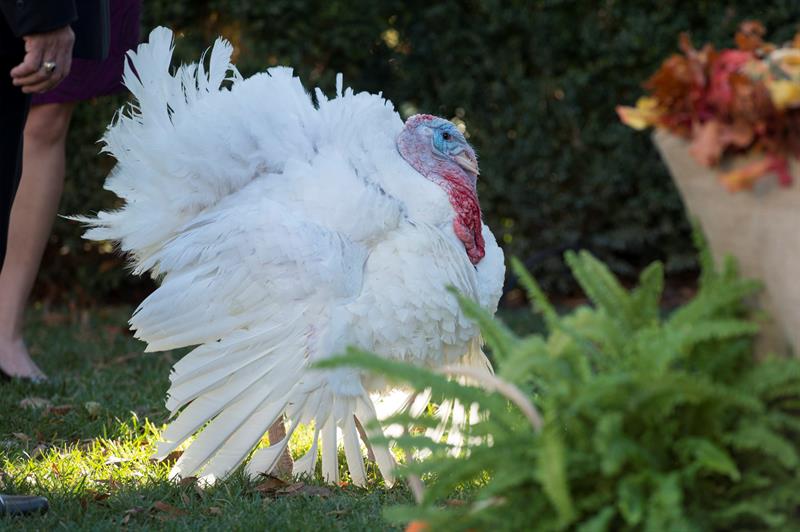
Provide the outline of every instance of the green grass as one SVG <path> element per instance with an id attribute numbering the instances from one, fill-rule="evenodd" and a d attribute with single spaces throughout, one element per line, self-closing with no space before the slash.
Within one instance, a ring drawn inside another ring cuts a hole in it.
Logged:
<path id="1" fill-rule="evenodd" d="M 371 469 L 372 484 L 367 490 L 350 486 L 310 489 L 265 494 L 257 489 L 259 483 L 237 475 L 204 491 L 189 483 L 182 485 L 167 479 L 170 465 L 149 460 L 159 431 L 168 416 L 163 405 L 170 367 L 181 353 L 142 354 L 144 345 L 129 335 L 126 324 L 131 308 L 110 308 L 89 312 L 47 312 L 39 308 L 31 313 L 26 337 L 32 354 L 51 378 L 48 383 L 37 385 L 20 381 L 0 382 L 0 493 L 37 494 L 48 496 L 52 509 L 43 516 L 0 519 L 0 528 L 21 530 L 106 530 L 119 528 L 181 530 L 396 530 L 382 518 L 382 507 L 412 500 L 404 486 L 386 489 Z M 296 454 L 307 448 L 307 436 L 301 433 L 292 445 Z M 306 486 L 318 485 L 316 480 L 305 480 Z"/>

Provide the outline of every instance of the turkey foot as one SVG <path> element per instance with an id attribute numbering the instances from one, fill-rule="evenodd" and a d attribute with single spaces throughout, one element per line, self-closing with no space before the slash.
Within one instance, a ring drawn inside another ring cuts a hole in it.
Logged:
<path id="1" fill-rule="evenodd" d="M 273 471 L 275 473 L 280 476 L 291 475 L 293 468 L 293 461 L 287 444 Z M 272 425 L 268 431 L 268 435 L 271 446 L 286 437 L 286 430 L 283 418 L 281 418 Z"/>

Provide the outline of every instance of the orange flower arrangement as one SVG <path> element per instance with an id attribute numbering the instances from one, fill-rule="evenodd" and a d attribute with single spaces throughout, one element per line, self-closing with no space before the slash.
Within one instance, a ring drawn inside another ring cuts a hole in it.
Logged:
<path id="1" fill-rule="evenodd" d="M 765 29 L 758 21 L 747 21 L 742 23 L 735 37 L 737 48 L 717 51 L 709 43 L 699 50 L 694 48 L 687 34 L 682 34 L 679 41 L 682 54 L 675 54 L 665 60 L 659 69 L 643 86 L 650 94 L 639 99 L 635 107 L 617 106 L 617 113 L 624 123 L 636 129 L 659 127 L 690 140 L 690 153 L 701 165 L 714 168 L 724 156 L 748 153 L 758 155 L 754 161 L 720 176 L 728 190 L 735 191 L 751 188 L 756 181 L 767 174 L 775 174 L 782 185 L 789 186 L 792 181 L 788 160 L 800 156 L 800 33 L 788 44 L 780 48 L 763 40 Z"/>

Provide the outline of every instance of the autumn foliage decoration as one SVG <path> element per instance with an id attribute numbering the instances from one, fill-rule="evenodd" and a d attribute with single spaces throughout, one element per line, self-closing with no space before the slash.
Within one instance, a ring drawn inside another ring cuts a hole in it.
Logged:
<path id="1" fill-rule="evenodd" d="M 736 49 L 717 50 L 709 43 L 699 50 L 694 48 L 687 34 L 680 35 L 681 54 L 675 54 L 665 60 L 659 69 L 643 86 L 650 94 L 640 98 L 634 107 L 618 106 L 617 112 L 623 122 L 637 130 L 652 127 L 663 128 L 690 141 L 690 153 L 701 165 L 715 168 L 725 156 L 746 154 L 755 156 L 750 162 L 733 170 L 720 173 L 721 181 L 731 191 L 749 189 L 762 177 L 774 173 L 782 185 L 789 186 L 792 180 L 788 162 L 800 155 L 800 32 L 791 42 L 779 47 L 764 41 L 764 27 L 758 22 L 748 21 L 742 23 L 735 37 Z"/>

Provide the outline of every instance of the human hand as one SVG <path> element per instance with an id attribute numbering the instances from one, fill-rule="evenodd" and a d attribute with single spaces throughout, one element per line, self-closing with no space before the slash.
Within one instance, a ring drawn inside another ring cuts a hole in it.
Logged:
<path id="1" fill-rule="evenodd" d="M 27 94 L 44 92 L 54 87 L 66 77 L 70 70 L 72 58 L 72 49 L 74 41 L 74 33 L 68 25 L 59 29 L 48 32 L 27 35 L 23 37 L 26 52 L 23 61 L 10 71 L 13 84 L 21 88 L 23 93 Z"/>

